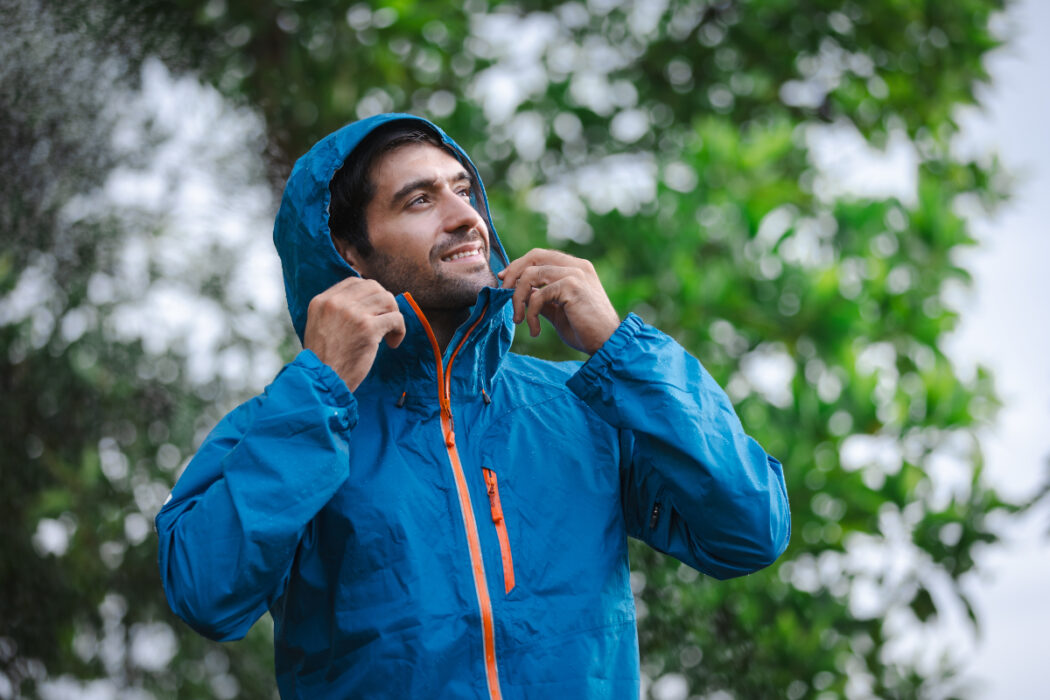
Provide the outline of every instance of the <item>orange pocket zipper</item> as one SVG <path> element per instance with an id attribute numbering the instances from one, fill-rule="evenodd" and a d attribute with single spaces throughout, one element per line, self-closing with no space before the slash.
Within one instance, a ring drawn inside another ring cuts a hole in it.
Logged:
<path id="1" fill-rule="evenodd" d="M 500 500 L 496 473 L 490 469 L 483 467 L 483 472 L 490 504 L 492 519 L 496 529 L 499 541 L 504 574 L 505 592 L 509 594 L 515 585 L 513 563 L 509 538 Z"/>

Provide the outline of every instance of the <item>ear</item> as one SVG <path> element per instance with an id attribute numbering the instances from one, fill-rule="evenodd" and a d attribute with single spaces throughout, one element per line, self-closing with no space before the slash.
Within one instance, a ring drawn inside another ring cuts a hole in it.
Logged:
<path id="1" fill-rule="evenodd" d="M 335 247 L 340 256 L 359 274 L 364 276 L 363 262 L 363 258 L 354 246 L 339 238 L 332 236 L 332 240 Z"/>

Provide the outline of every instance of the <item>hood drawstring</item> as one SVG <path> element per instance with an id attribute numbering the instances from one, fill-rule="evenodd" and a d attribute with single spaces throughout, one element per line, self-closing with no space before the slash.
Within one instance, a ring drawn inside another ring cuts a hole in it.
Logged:
<path id="1" fill-rule="evenodd" d="M 404 406 L 406 399 L 406 393 L 408 392 L 403 391 L 395 404 L 397 408 L 401 408 Z"/>
<path id="2" fill-rule="evenodd" d="M 484 389 L 481 390 L 481 391 L 484 404 L 487 405 L 491 404 L 491 399 L 488 395 Z"/>

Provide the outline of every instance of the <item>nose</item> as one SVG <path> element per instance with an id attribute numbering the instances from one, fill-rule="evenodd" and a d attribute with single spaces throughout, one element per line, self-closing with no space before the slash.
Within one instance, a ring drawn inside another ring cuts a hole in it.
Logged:
<path id="1" fill-rule="evenodd" d="M 472 230 L 476 230 L 484 236 L 486 232 L 486 227 L 480 214 L 472 205 L 469 200 L 454 191 L 448 190 L 445 195 L 446 204 L 444 214 L 444 228 L 447 233 L 465 233 Z"/>

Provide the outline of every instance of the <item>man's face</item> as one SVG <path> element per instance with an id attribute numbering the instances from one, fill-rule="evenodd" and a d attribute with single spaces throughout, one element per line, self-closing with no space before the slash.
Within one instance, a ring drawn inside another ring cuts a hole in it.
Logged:
<path id="1" fill-rule="evenodd" d="M 470 203 L 471 180 L 463 165 L 445 151 L 428 144 L 410 144 L 387 153 L 374 165 L 371 174 L 375 194 L 366 209 L 367 232 L 374 251 L 365 259 L 352 248 L 344 251 L 353 267 L 365 278 L 374 279 L 394 295 L 409 291 L 422 309 L 459 309 L 473 305 L 482 287 L 499 285 L 489 266 L 489 234 L 483 219 Z"/>

